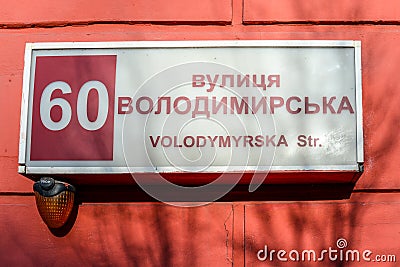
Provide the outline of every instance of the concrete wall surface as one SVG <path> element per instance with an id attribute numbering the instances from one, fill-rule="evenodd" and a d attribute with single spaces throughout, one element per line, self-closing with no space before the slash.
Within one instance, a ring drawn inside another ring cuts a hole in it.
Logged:
<path id="1" fill-rule="evenodd" d="M 400 2 L 395 0 L 381 1 L 374 0 L 356 1 L 235 0 L 201 1 L 186 0 L 156 1 L 137 0 L 93 1 L 31 1 L 1 1 L 0 18 L 0 266 L 398 266 L 400 261 L 400 111 L 399 65 L 400 59 Z M 139 41 L 183 40 L 362 40 L 363 123 L 364 132 L 365 170 L 354 187 L 329 184 L 329 196 L 311 186 L 306 188 L 308 197 L 295 191 L 304 187 L 293 187 L 293 191 L 266 190 L 272 197 L 258 193 L 257 198 L 239 194 L 209 205 L 193 208 L 178 208 L 147 199 L 142 200 L 120 197 L 109 201 L 104 197 L 83 199 L 72 229 L 61 237 L 48 229 L 38 214 L 32 189 L 33 181 L 17 173 L 20 113 L 23 77 L 25 42 L 116 41 Z"/>

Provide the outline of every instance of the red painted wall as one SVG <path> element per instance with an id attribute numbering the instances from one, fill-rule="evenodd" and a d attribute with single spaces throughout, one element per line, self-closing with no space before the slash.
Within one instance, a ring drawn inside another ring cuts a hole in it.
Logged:
<path id="1" fill-rule="evenodd" d="M 349 249 L 370 250 L 376 255 L 395 255 L 400 263 L 400 144 L 399 137 L 400 123 L 398 78 L 400 57 L 400 2 L 393 0 L 383 2 L 375 0 L 361 1 L 230 0 L 212 1 L 175 0 L 169 1 L 122 0 L 114 1 L 22 1 L 2 1 L 0 12 L 0 260 L 1 266 L 80 266 L 84 265 L 109 266 L 248 266 L 321 266 L 321 262 L 282 262 L 277 259 L 262 262 L 257 259 L 257 252 L 267 244 L 269 250 L 296 250 L 313 249 L 319 251 L 330 248 L 337 249 L 336 242 L 340 237 L 346 239 Z M 19 126 L 24 52 L 25 42 L 83 41 L 188 40 L 216 40 L 220 39 L 263 40 L 298 39 L 362 40 L 363 105 L 365 148 L 365 172 L 352 190 L 342 194 L 343 187 L 332 185 L 329 191 L 337 194 L 325 196 L 317 187 L 296 199 L 296 191 L 267 191 L 272 197 L 258 193 L 257 199 L 247 195 L 235 195 L 221 202 L 197 208 L 177 208 L 154 202 L 134 201 L 128 195 L 108 203 L 103 197 L 89 199 L 80 206 L 74 227 L 63 238 L 52 234 L 39 217 L 32 193 L 32 181 L 17 174 Z M 396 263 L 330 261 L 326 257 L 323 266 L 396 266 Z"/>

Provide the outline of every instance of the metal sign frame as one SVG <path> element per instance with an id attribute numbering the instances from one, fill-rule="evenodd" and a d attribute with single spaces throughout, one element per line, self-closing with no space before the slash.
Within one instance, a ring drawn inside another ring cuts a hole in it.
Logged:
<path id="1" fill-rule="evenodd" d="M 126 42 L 71 42 L 49 43 L 27 43 L 25 51 L 25 64 L 23 78 L 23 87 L 21 109 L 19 153 L 18 161 L 19 165 L 18 171 L 23 174 L 29 175 L 40 174 L 118 174 L 129 173 L 129 169 L 126 167 L 65 166 L 55 167 L 40 167 L 27 165 L 28 125 L 29 119 L 30 101 L 31 80 L 32 56 L 34 51 L 45 50 L 95 49 L 144 48 L 237 48 L 241 47 L 250 48 L 264 47 L 271 48 L 354 48 L 355 86 L 355 102 L 356 132 L 356 143 L 357 151 L 355 151 L 357 160 L 353 165 L 325 166 L 309 166 L 305 167 L 295 166 L 272 166 L 270 171 L 274 172 L 291 171 L 295 172 L 310 171 L 337 171 L 358 172 L 362 170 L 364 160 L 363 151 L 364 142 L 363 138 L 362 107 L 362 88 L 361 65 L 361 41 L 323 40 L 296 40 L 268 41 L 264 40 L 260 41 L 251 40 L 247 41 L 227 41 L 148 41 Z M 137 172 L 149 172 L 155 170 L 140 170 Z M 210 171 L 218 172 L 218 168 Z M 164 172 L 170 172 L 166 168 Z"/>

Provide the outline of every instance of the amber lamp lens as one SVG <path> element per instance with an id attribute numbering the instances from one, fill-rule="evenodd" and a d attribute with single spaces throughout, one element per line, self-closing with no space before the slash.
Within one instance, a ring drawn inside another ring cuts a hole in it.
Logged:
<path id="1" fill-rule="evenodd" d="M 36 202 L 39 213 L 41 217 L 48 227 L 53 228 L 59 228 L 63 226 L 67 221 L 70 214 L 73 208 L 74 202 L 74 192 L 68 191 L 64 191 L 57 195 L 52 197 L 46 197 L 42 196 L 37 192 L 35 192 Z"/>
<path id="2" fill-rule="evenodd" d="M 74 207 L 75 188 L 72 185 L 58 181 L 57 181 L 50 177 L 43 177 L 33 185 L 37 208 L 41 217 L 48 227 L 53 228 L 60 228 L 67 222 L 70 215 Z"/>

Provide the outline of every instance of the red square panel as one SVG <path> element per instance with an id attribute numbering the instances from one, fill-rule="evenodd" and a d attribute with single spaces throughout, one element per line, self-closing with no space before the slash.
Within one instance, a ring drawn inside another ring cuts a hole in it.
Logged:
<path id="1" fill-rule="evenodd" d="M 116 55 L 97 55 L 95 56 L 37 56 L 36 61 L 32 115 L 31 147 L 30 160 L 113 160 L 113 152 L 114 102 L 115 89 Z"/>

